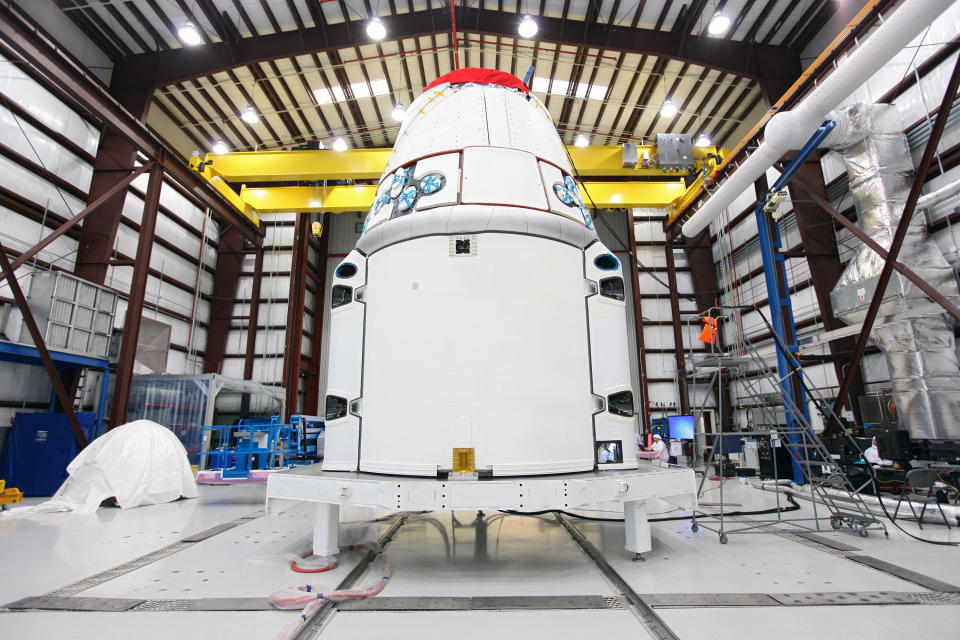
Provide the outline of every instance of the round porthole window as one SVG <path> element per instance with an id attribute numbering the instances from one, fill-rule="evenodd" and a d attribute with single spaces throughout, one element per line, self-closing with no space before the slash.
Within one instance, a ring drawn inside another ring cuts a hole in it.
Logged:
<path id="1" fill-rule="evenodd" d="M 352 277 L 356 274 L 358 270 L 355 264 L 349 263 L 343 263 L 337 268 L 336 272 L 336 276 L 339 278 L 347 279 Z"/>
<path id="2" fill-rule="evenodd" d="M 607 253 L 608 254 L 601 254 L 594 259 L 594 264 L 599 270 L 610 271 L 618 269 L 620 265 L 619 260 L 611 254 Z"/>

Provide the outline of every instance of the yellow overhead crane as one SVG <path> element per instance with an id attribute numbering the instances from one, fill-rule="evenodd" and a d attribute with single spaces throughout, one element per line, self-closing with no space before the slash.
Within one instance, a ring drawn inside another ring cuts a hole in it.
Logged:
<path id="1" fill-rule="evenodd" d="M 341 186 L 268 186 L 275 182 L 321 182 L 325 180 L 377 181 L 381 176 L 393 150 L 380 148 L 342 151 L 325 150 L 271 151 L 239 152 L 192 157 L 190 166 L 208 180 L 214 188 L 255 224 L 259 225 L 259 213 L 280 213 L 322 211 L 333 213 L 366 211 L 373 203 L 377 186 L 368 184 Z M 584 202 L 600 208 L 662 208 L 676 206 L 701 187 L 704 166 L 710 172 L 716 165 L 717 151 L 714 147 L 694 148 L 695 171 L 701 176 L 688 187 L 684 185 L 683 174 L 666 171 L 655 166 L 624 167 L 622 163 L 622 147 L 618 145 L 567 148 L 583 182 L 581 188 Z M 638 158 L 655 158 L 656 146 L 638 146 Z M 239 195 L 228 183 L 242 184 Z M 620 181 L 603 181 L 598 178 L 620 178 Z M 622 178 L 643 178 L 645 181 L 629 181 Z M 245 183 L 256 183 L 255 187 L 247 187 Z"/>

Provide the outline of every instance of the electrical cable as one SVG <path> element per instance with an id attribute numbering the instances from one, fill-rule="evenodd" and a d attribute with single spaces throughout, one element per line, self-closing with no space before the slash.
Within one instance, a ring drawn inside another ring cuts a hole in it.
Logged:
<path id="1" fill-rule="evenodd" d="M 586 521 L 605 522 L 624 522 L 624 518 L 604 518 L 584 515 L 560 509 L 546 509 L 548 510 L 532 511 L 500 510 L 502 513 L 521 516 L 538 516 L 548 514 L 560 514 Z M 767 509 L 750 511 L 736 511 L 723 513 L 724 517 L 763 515 L 791 512 L 802 508 L 791 495 L 787 495 L 787 499 L 791 502 L 791 507 L 779 507 Z M 673 516 L 657 518 L 648 518 L 646 522 L 664 522 L 690 520 L 695 519 L 695 515 L 685 515 L 683 516 Z M 719 514 L 707 514 L 709 518 Z"/>

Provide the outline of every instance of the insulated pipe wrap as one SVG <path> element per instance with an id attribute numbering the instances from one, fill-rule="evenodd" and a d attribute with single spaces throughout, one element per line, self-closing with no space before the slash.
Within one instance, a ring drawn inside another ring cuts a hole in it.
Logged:
<path id="1" fill-rule="evenodd" d="M 884 354 L 890 373 L 892 390 L 901 424 L 916 438 L 943 439 L 960 437 L 960 427 L 956 419 L 960 412 L 960 375 L 953 332 L 953 320 L 898 272 L 888 286 L 872 336 Z M 879 244 L 889 250 L 912 185 L 914 170 L 906 137 L 902 132 L 898 113 L 893 105 L 854 105 L 828 116 L 840 125 L 827 140 L 827 145 L 841 153 L 848 172 L 849 187 L 854 199 L 859 226 Z M 862 245 L 847 264 L 831 295 L 834 313 L 849 323 L 862 322 L 884 265 L 883 259 L 866 245 Z M 954 301 L 960 299 L 960 291 L 951 268 L 935 243 L 930 241 L 923 215 L 913 215 L 898 260 Z"/>
<path id="2" fill-rule="evenodd" d="M 764 141 L 756 150 L 709 198 L 682 227 L 683 235 L 693 237 L 703 230 L 776 161 L 788 151 L 798 149 L 810 138 L 829 112 L 850 95 L 852 91 L 877 72 L 927 26 L 951 6 L 955 0 L 907 0 L 862 44 L 845 58 L 829 76 L 821 83 L 791 112 L 782 112 L 771 118 L 764 131 Z"/>

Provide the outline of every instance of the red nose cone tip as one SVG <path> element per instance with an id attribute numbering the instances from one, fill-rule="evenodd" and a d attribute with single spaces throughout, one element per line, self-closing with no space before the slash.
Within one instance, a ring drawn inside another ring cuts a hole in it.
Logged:
<path id="1" fill-rule="evenodd" d="M 497 70 L 482 68 L 463 68 L 448 73 L 441 76 L 428 85 L 425 90 L 426 91 L 445 83 L 456 84 L 469 83 L 492 84 L 499 85 L 520 90 L 526 93 L 530 92 L 529 88 L 519 79 L 511 74 Z"/>

